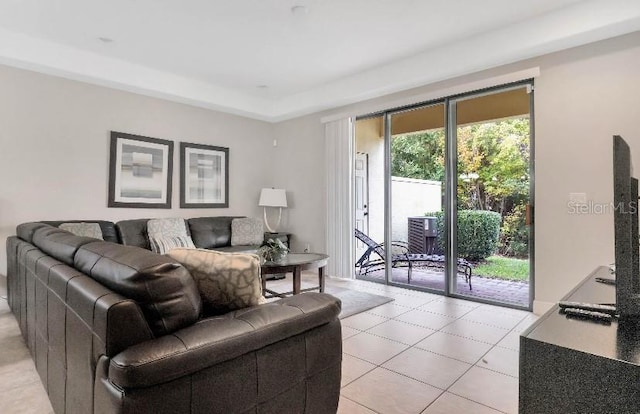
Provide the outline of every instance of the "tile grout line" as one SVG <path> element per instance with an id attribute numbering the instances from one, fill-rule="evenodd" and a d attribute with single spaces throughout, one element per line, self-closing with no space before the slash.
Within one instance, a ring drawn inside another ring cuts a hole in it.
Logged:
<path id="1" fill-rule="evenodd" d="M 502 414 L 509 414 L 497 408 L 475 401 L 469 398 L 455 393 L 447 390 L 445 392 L 466 400 L 483 406 Z"/>
<path id="2" fill-rule="evenodd" d="M 375 414 L 381 414 L 377 411 L 376 411 L 369 407 L 361 403 L 342 395 L 341 394 L 340 398 L 345 398 L 350 401 L 371 411 Z"/>

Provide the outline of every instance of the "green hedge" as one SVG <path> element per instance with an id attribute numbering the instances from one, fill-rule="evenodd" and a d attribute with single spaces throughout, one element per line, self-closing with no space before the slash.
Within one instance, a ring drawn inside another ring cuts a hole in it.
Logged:
<path id="1" fill-rule="evenodd" d="M 492 211 L 476 210 L 458 210 L 458 223 L 457 240 L 458 256 L 469 260 L 476 261 L 485 259 L 497 252 L 500 232 L 501 218 L 500 214 Z M 426 213 L 426 216 L 437 217 L 436 223 L 438 231 L 438 246 L 443 252 L 444 248 L 444 219 L 443 212 Z"/>

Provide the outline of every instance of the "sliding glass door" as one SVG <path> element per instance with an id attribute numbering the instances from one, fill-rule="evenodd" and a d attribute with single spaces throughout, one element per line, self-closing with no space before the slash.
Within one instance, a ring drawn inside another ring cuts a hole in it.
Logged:
<path id="1" fill-rule="evenodd" d="M 368 238 L 357 242 L 357 277 L 399 286 L 525 308 L 531 305 L 532 280 L 531 263 L 533 253 L 531 217 L 532 183 L 532 88 L 529 82 L 450 98 L 391 111 L 356 120 L 355 189 L 357 229 Z"/>

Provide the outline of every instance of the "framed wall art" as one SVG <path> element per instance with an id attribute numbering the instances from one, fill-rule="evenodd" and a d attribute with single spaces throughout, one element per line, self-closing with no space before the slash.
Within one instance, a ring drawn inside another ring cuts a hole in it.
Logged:
<path id="1" fill-rule="evenodd" d="M 225 147 L 186 143 L 182 142 L 180 146 L 180 208 L 225 208 L 229 206 L 228 196 L 229 192 L 229 149 Z"/>
<path id="2" fill-rule="evenodd" d="M 147 208 L 171 208 L 171 197 L 173 153 L 173 142 L 165 140 L 112 131 L 111 136 L 109 178 L 108 207 Z"/>

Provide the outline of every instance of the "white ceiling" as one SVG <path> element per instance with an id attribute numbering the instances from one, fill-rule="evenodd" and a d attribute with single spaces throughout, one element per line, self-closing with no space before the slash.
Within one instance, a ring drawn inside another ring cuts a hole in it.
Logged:
<path id="1" fill-rule="evenodd" d="M 0 0 L 0 63 L 16 66 L 270 121 L 277 121 L 374 97 L 634 31 L 640 30 L 640 0 L 221 0 Z M 306 6 L 307 13 L 293 14 L 292 6 Z M 106 43 L 98 38 L 112 39 Z"/>

